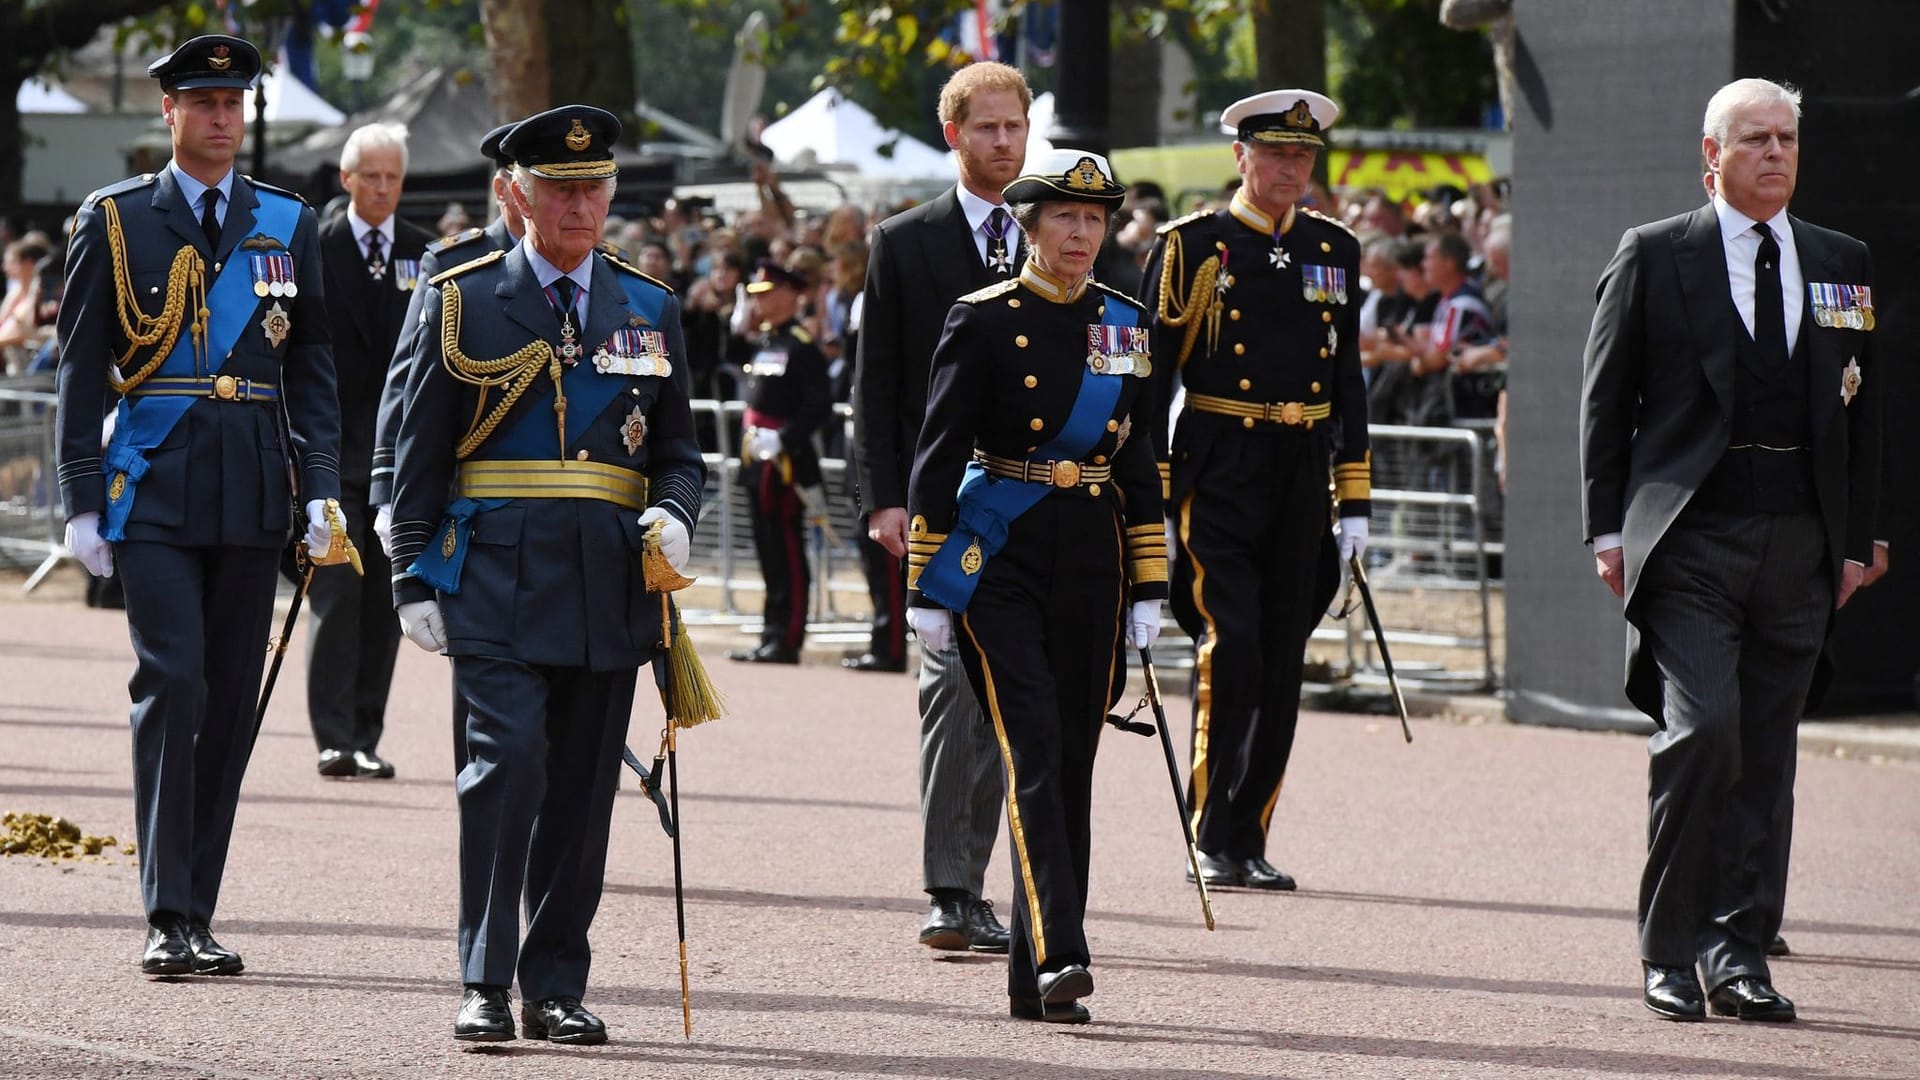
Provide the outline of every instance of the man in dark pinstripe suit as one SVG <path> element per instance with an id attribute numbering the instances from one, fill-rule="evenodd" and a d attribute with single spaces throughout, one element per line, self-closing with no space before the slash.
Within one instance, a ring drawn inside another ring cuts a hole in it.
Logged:
<path id="1" fill-rule="evenodd" d="M 1744 79 L 1722 88 L 1707 104 L 1702 149 L 1715 180 L 1713 201 L 1700 209 L 1628 231 L 1604 273 L 1588 345 L 1581 424 L 1585 524 L 1601 578 L 1625 602 L 1629 644 L 1626 693 L 1659 727 L 1650 744 L 1649 850 L 1638 906 L 1646 1007 L 1666 1019 L 1701 1020 L 1708 1010 L 1746 1020 L 1793 1020 L 1794 1004 L 1773 988 L 1765 951 L 1779 929 L 1786 885 L 1797 719 L 1816 702 L 1830 672 L 1824 653 L 1835 611 L 1849 599 L 1872 559 L 1881 445 L 1870 258 L 1862 242 L 1787 214 L 1797 175 L 1799 94 L 1763 79 Z"/>

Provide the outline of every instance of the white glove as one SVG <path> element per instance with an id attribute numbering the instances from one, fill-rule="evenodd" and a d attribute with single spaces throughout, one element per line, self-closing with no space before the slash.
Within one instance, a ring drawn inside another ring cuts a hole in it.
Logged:
<path id="1" fill-rule="evenodd" d="M 374 527 L 383 551 L 391 559 L 392 503 L 381 503 L 377 509 Z"/>
<path id="2" fill-rule="evenodd" d="M 1131 646 L 1136 649 L 1149 648 L 1159 637 L 1161 626 L 1161 602 L 1157 600 L 1143 600 L 1132 603 L 1127 636 Z"/>
<path id="3" fill-rule="evenodd" d="M 666 523 L 661 533 L 660 540 L 661 551 L 676 572 L 683 572 L 690 556 L 690 538 L 686 527 L 675 517 L 662 508 L 654 507 L 645 511 L 638 520 L 643 527 L 650 527 L 654 521 L 660 520 Z"/>
<path id="4" fill-rule="evenodd" d="M 308 521 L 307 540 L 309 558 L 315 559 L 324 558 L 330 549 L 331 541 L 331 530 L 326 515 L 326 505 L 324 500 L 315 499 L 307 502 L 305 507 Z"/>
<path id="5" fill-rule="evenodd" d="M 952 651 L 954 646 L 953 636 L 952 613 L 946 609 L 909 606 L 906 610 L 906 618 L 925 648 L 937 653 L 946 653 Z"/>
<path id="6" fill-rule="evenodd" d="M 396 611 L 406 637 L 423 650 L 433 653 L 443 653 L 447 646 L 446 634 L 437 601 L 429 600 L 400 604 Z"/>
<path id="7" fill-rule="evenodd" d="M 93 575 L 110 579 L 115 571 L 111 543 L 101 538 L 99 530 L 102 515 L 97 512 L 85 512 L 76 515 L 66 523 L 65 545 Z"/>
<path id="8" fill-rule="evenodd" d="M 749 455 L 756 461 L 768 461 L 778 456 L 782 447 L 782 441 L 778 431 L 772 429 L 758 428 L 751 433 L 747 447 Z"/>
<path id="9" fill-rule="evenodd" d="M 1358 555 L 1364 555 L 1367 546 L 1369 518 L 1359 516 L 1349 517 L 1344 516 L 1339 519 L 1338 548 L 1342 562 L 1346 562 Z"/>

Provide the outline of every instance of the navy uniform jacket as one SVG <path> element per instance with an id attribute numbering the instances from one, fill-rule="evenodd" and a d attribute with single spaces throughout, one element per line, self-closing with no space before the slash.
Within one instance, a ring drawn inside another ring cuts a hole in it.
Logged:
<path id="1" fill-rule="evenodd" d="M 1089 362 L 1088 326 L 1100 323 L 1106 304 L 1138 306 L 1132 299 L 1093 283 L 1071 302 L 1056 303 L 1018 277 L 967 295 L 952 306 L 932 363 L 926 421 L 921 431 L 909 490 L 909 585 L 914 587 L 933 550 L 945 542 L 955 520 L 958 488 L 976 449 L 1001 458 L 1027 460 L 1058 434 L 1073 409 Z M 1112 483 L 1053 489 L 1046 498 L 1109 500 L 1126 527 L 1128 573 L 1133 601 L 1167 598 L 1162 502 L 1150 432 L 1155 422 L 1150 378 L 1125 375 L 1117 401 L 1098 441 L 1079 458 L 1082 464 L 1112 467 Z M 909 600 L 916 606 L 939 606 L 913 587 Z M 1148 326 L 1143 311 L 1137 325 Z"/>
<path id="2" fill-rule="evenodd" d="M 343 487 L 355 493 L 368 491 L 377 416 L 388 371 L 414 290 L 414 278 L 402 275 L 402 261 L 419 265 L 433 234 L 400 218 L 394 218 L 395 234 L 387 257 L 387 271 L 379 280 L 367 273 L 364 252 L 355 238 L 347 214 L 342 211 L 321 224 L 319 234 L 324 264 L 338 397 L 341 407 L 341 454 Z"/>
<path id="3" fill-rule="evenodd" d="M 431 277 L 495 250 L 509 250 L 516 242 L 507 230 L 504 218 L 498 218 L 484 229 L 474 228 L 428 244 L 421 260 L 416 284 L 401 321 L 399 334 L 392 351 L 375 422 L 369 504 L 375 506 L 393 502 L 393 461 L 408 381 L 408 361 L 415 351 L 415 336 L 420 332 L 424 303 Z"/>
<path id="4" fill-rule="evenodd" d="M 804 487 L 821 483 L 820 461 L 814 443 L 814 435 L 834 418 L 827 361 L 809 333 L 794 319 L 778 327 L 764 325 L 752 342 L 742 371 L 750 377 L 744 393 L 745 404 L 766 426 L 776 428 L 781 436 L 782 450 L 792 464 L 792 483 Z"/>
<path id="5" fill-rule="evenodd" d="M 288 251 L 295 264 L 296 297 L 248 298 L 255 306 L 219 373 L 271 384 L 281 392 L 297 470 L 291 468 L 277 405 L 197 400 L 160 444 L 145 453 L 150 470 L 137 487 L 125 539 L 188 546 L 282 547 L 293 525 L 292 502 L 339 497 L 339 420 L 315 214 L 303 203 Z M 103 418 L 109 399 L 108 366 L 128 348 L 116 302 L 115 271 L 100 200 L 113 198 L 122 225 L 129 278 L 137 300 L 148 315 L 158 315 L 167 290 L 170 267 L 180 248 L 193 245 L 205 258 L 209 284 L 229 259 L 248 256 L 241 243 L 255 234 L 256 186 L 296 200 L 299 196 L 235 175 L 219 243 L 211 252 L 198 218 L 166 169 L 96 191 L 78 212 L 69 249 L 67 286 L 57 325 L 63 351 L 58 374 L 59 408 L 56 420 L 62 494 L 68 516 L 105 510 L 107 489 L 102 466 Z M 277 303 L 291 326 L 276 346 L 262 324 Z M 141 349 L 129 369 L 140 367 L 150 353 Z"/>
<path id="6" fill-rule="evenodd" d="M 447 294 L 456 286 L 461 296 L 457 343 L 474 360 L 500 359 L 538 340 L 559 345 L 559 321 L 527 260 L 523 243 L 474 267 L 446 271 L 427 289 L 423 308 L 433 332 L 418 334 L 397 448 L 392 540 L 395 605 L 438 598 L 452 655 L 484 655 L 534 664 L 608 671 L 635 668 L 651 660 L 661 637 L 661 600 L 645 590 L 641 564 L 644 534 L 637 511 L 592 498 L 516 498 L 475 515 L 458 593 L 441 595 L 406 571 L 427 544 L 440 542 L 457 464 L 455 446 L 474 424 L 479 388 L 450 375 L 442 340 Z M 643 473 L 650 481 L 649 505 L 665 508 L 693 533 L 705 477 L 683 382 L 679 378 L 598 373 L 593 378 L 619 380 L 613 397 L 550 459 L 588 460 Z M 587 353 L 580 365 L 635 316 L 621 279 L 640 280 L 648 290 L 662 287 L 595 252 L 587 316 L 580 336 Z M 496 430 L 496 437 L 525 418 L 557 449 L 553 384 L 543 372 L 529 386 Z M 674 367 L 685 364 L 677 301 L 668 291 L 652 330 L 662 331 Z M 496 388 L 485 395 L 489 411 L 502 395 Z M 489 456 L 484 443 L 474 457 Z"/>
<path id="7" fill-rule="evenodd" d="M 1188 395 L 1197 393 L 1256 405 L 1295 403 L 1329 410 L 1325 419 L 1313 422 L 1314 451 L 1331 455 L 1341 516 L 1367 516 L 1370 504 L 1367 396 L 1358 350 L 1359 243 L 1343 225 L 1306 209 L 1294 209 L 1278 241 L 1285 265 L 1276 265 L 1273 226 L 1262 213 L 1237 197 L 1228 209 L 1189 216 L 1164 225 L 1143 274 L 1142 299 L 1157 321 L 1155 379 L 1163 409 L 1170 401 L 1176 372 Z M 1160 462 L 1170 464 L 1169 505 L 1178 507 L 1219 439 L 1276 432 L 1281 425 L 1197 411 L 1189 401 L 1175 427 L 1171 444 L 1157 442 Z M 1344 275 L 1344 296 L 1326 288 L 1312 300 L 1303 295 L 1308 283 L 1330 283 L 1329 268 Z M 1213 267 L 1216 286 L 1196 301 L 1192 286 Z M 1220 306 L 1216 334 L 1207 312 L 1216 297 Z"/>

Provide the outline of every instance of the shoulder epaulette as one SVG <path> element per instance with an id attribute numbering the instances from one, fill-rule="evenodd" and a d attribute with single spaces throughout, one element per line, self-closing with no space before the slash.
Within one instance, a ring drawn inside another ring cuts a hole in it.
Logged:
<path id="1" fill-rule="evenodd" d="M 437 255 L 452 248 L 468 243 L 485 235 L 484 230 L 480 228 L 469 228 L 461 232 L 435 241 L 427 246 L 427 250 Z"/>
<path id="2" fill-rule="evenodd" d="M 131 177 L 92 192 L 83 204 L 83 209 L 89 209 L 96 205 L 100 199 L 115 196 L 150 185 L 155 181 L 157 174 L 148 173 Z"/>
<path id="3" fill-rule="evenodd" d="M 1164 234 L 1200 219 L 1212 216 L 1215 211 L 1208 209 L 1197 210 L 1179 218 L 1167 222 L 1159 226 L 1156 230 L 1156 234 Z"/>
<path id="4" fill-rule="evenodd" d="M 1300 213 L 1327 223 L 1337 228 L 1351 237 L 1358 238 L 1353 229 L 1342 220 L 1305 206 L 1297 206 Z"/>
<path id="5" fill-rule="evenodd" d="M 1097 280 L 1089 281 L 1089 284 L 1103 292 L 1121 300 L 1133 307 L 1143 312 L 1147 309 L 1140 302 L 1131 296 L 1115 288 Z"/>
<path id="6" fill-rule="evenodd" d="M 797 323 L 791 327 L 789 332 L 796 341 L 803 345 L 809 345 L 813 344 L 814 340 L 811 334 L 802 326 Z"/>
<path id="7" fill-rule="evenodd" d="M 604 242 L 600 249 L 604 259 L 617 268 L 642 279 L 664 290 L 671 295 L 674 291 L 673 287 L 664 282 L 647 274 L 625 260 L 615 251 L 608 250 Z"/>
<path id="8" fill-rule="evenodd" d="M 1018 278 L 1008 278 L 959 297 L 956 302 L 971 303 L 976 303 L 997 297 L 1012 291 L 1020 284 Z"/>
<path id="9" fill-rule="evenodd" d="M 428 282 L 432 285 L 437 285 L 449 279 L 505 258 L 508 252 L 496 249 L 474 259 L 435 274 Z"/>

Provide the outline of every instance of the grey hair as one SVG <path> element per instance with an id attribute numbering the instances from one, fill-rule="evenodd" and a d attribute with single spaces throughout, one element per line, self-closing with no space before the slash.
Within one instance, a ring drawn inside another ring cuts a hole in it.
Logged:
<path id="1" fill-rule="evenodd" d="M 523 165 L 517 163 L 512 167 L 511 178 L 513 186 L 530 205 L 534 202 L 533 191 L 534 180 L 539 179 Z M 606 193 L 610 200 L 617 189 L 617 175 L 604 178 Z"/>
<path id="2" fill-rule="evenodd" d="M 409 161 L 408 130 L 404 124 L 376 122 L 358 128 L 350 134 L 342 150 L 340 164 L 342 171 L 352 173 L 358 170 L 362 153 L 365 149 L 396 149 L 399 154 L 402 174 L 406 173 Z"/>
<path id="3" fill-rule="evenodd" d="M 1030 240 L 1038 223 L 1042 201 L 1008 203 L 1008 210 L 1015 223 Z M 1106 231 L 1111 232 L 1117 211 L 1110 210 L 1105 213 Z"/>
<path id="4" fill-rule="evenodd" d="M 1703 120 L 1703 135 L 1724 146 L 1728 138 L 1733 113 L 1741 107 L 1785 103 L 1791 107 L 1796 126 L 1800 120 L 1802 94 L 1797 88 L 1762 78 L 1745 78 L 1728 83 L 1714 93 L 1707 104 Z"/>

